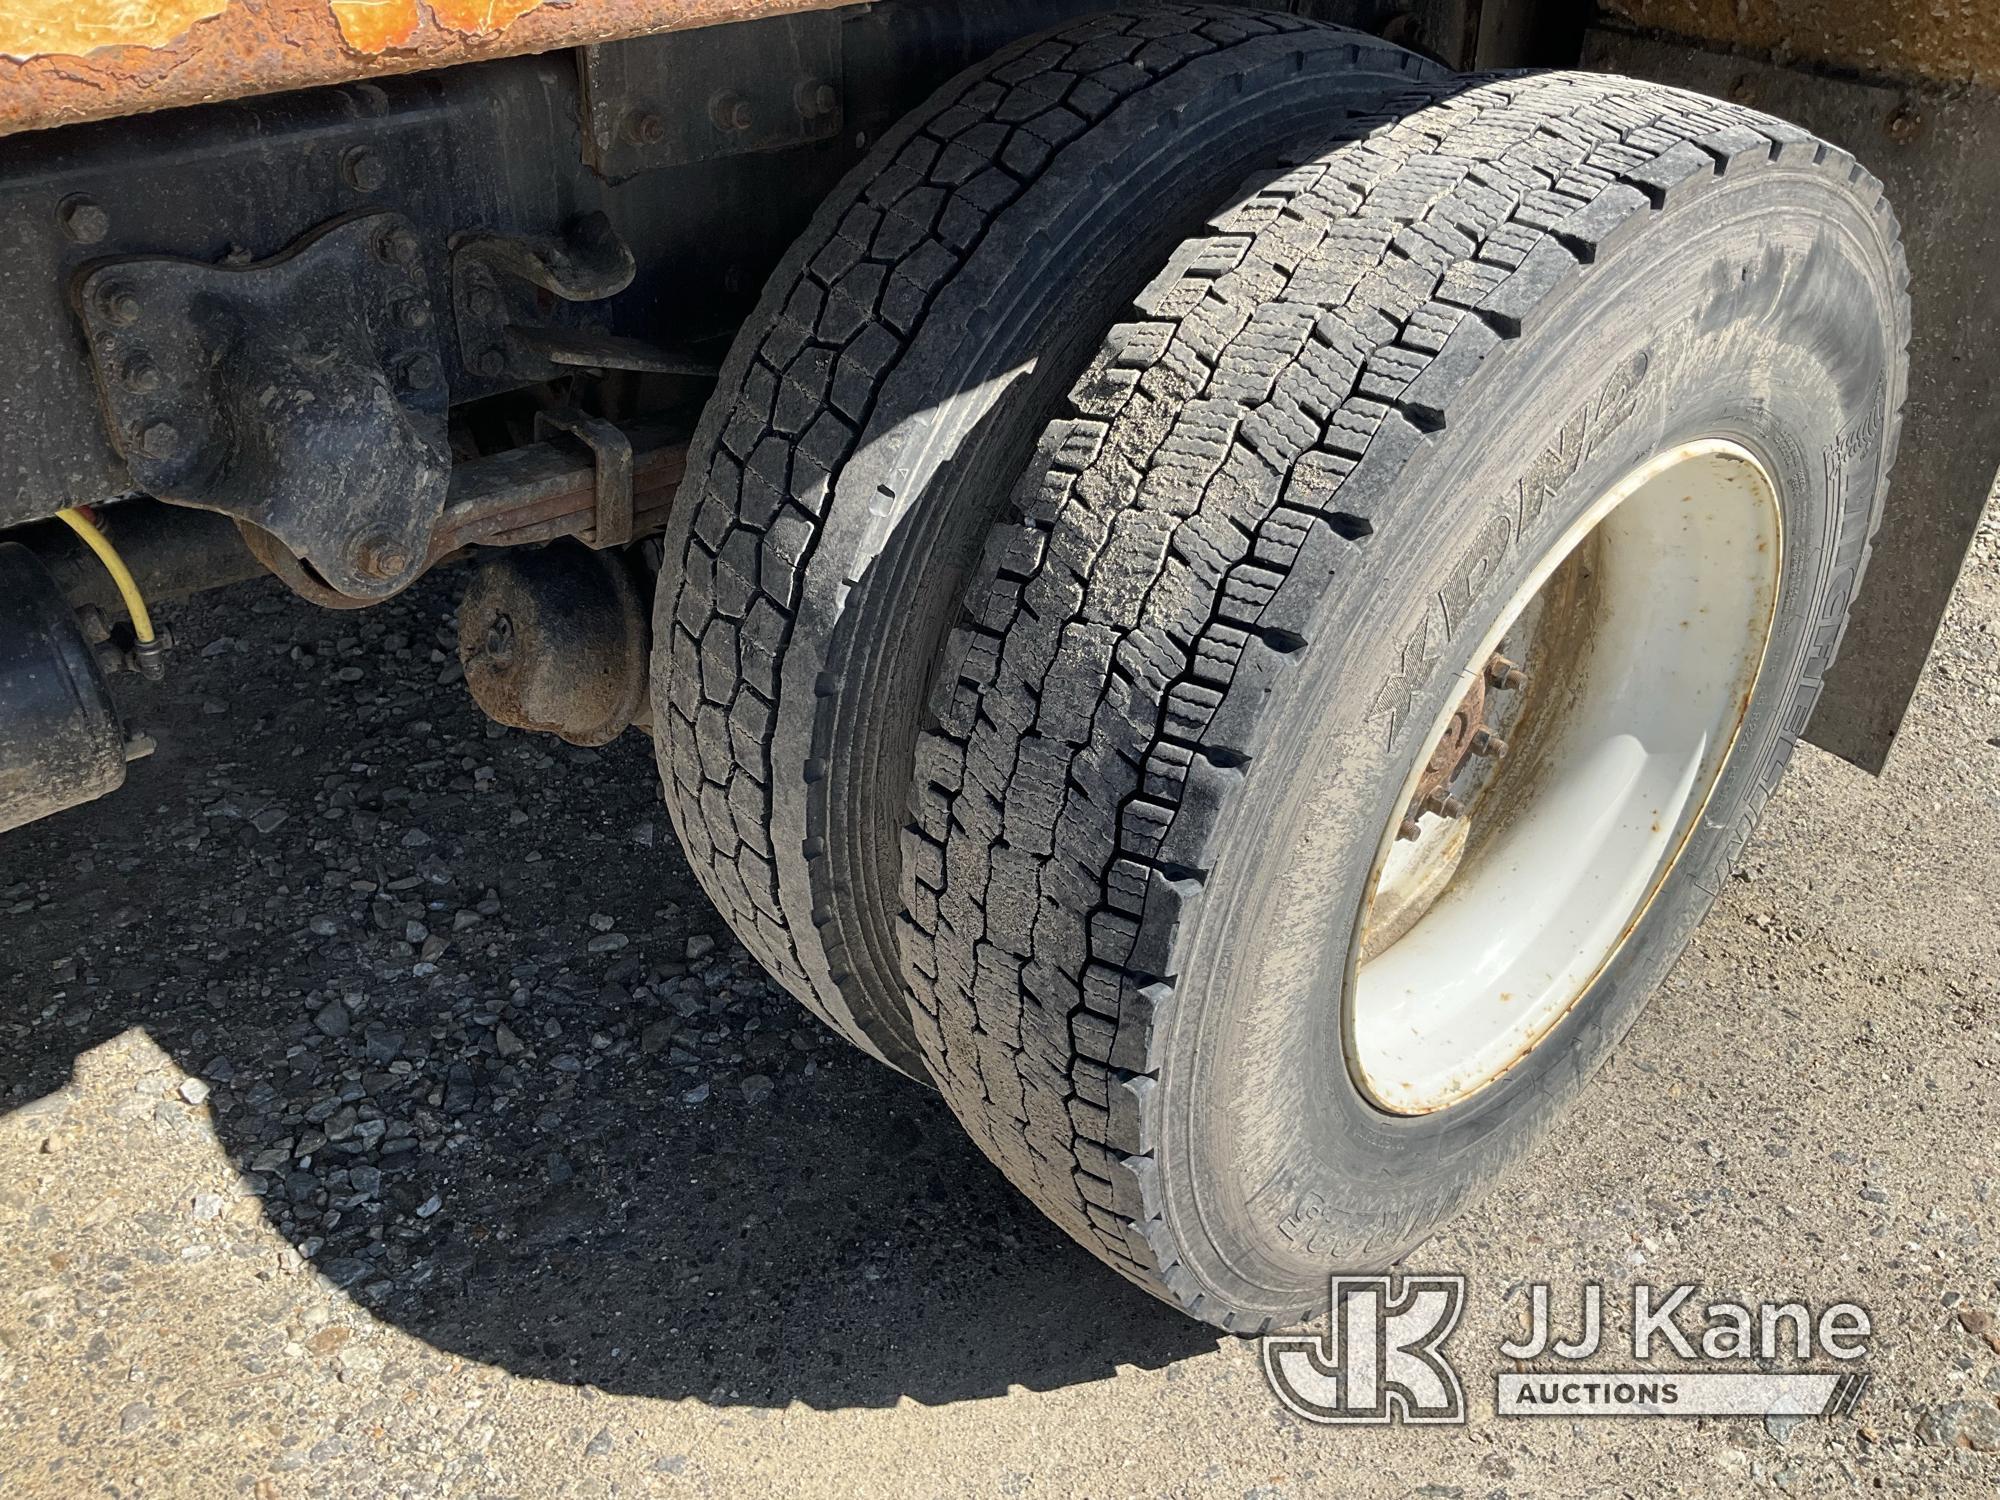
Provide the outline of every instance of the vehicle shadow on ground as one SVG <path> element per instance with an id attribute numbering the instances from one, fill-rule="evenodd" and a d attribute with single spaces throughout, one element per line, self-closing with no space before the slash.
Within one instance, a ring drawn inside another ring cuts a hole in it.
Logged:
<path id="1" fill-rule="evenodd" d="M 675 847 L 640 736 L 588 753 L 489 727 L 454 683 L 440 633 L 452 583 L 436 579 L 357 624 L 258 585 L 252 642 L 216 603 L 181 607 L 176 670 L 132 708 L 164 748 L 119 794 L 0 840 L 1 953 L 0 1106 L 10 1111 L 65 1085 L 76 1056 L 136 1025 L 209 1087 L 200 1107 L 276 1230 L 350 1297 L 436 1348 L 522 1374 L 628 1393 L 746 1405 L 937 1403 L 1106 1379 L 1120 1364 L 1157 1368 L 1215 1346 L 1217 1336 L 1124 1282 L 1053 1229 L 976 1151 L 935 1094 L 864 1059 L 807 1016 L 732 945 Z M 149 1122 L 105 1116 L 101 1129 L 144 1132 Z"/>

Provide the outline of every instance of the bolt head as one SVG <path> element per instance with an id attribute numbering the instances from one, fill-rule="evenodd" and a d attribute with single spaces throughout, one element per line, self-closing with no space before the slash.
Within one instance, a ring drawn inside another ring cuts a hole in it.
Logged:
<path id="1" fill-rule="evenodd" d="M 128 287 L 112 284 L 101 289 L 97 297 L 99 312 L 106 321 L 117 326 L 128 326 L 137 320 L 142 310 L 142 306 L 136 294 Z"/>
<path id="2" fill-rule="evenodd" d="M 419 353 L 410 357 L 403 366 L 404 383 L 409 389 L 418 391 L 430 389 L 437 385 L 441 377 L 441 370 L 437 360 L 428 353 Z"/>
<path id="3" fill-rule="evenodd" d="M 432 322 L 431 310 L 427 301 L 417 296 L 409 296 L 397 302 L 394 309 L 395 320 L 401 328 L 414 331 L 427 328 Z"/>
<path id="4" fill-rule="evenodd" d="M 388 173 L 386 165 L 377 153 L 365 147 L 357 146 L 349 149 L 342 158 L 341 174 L 347 185 L 359 192 L 372 193 L 379 191 L 387 181 Z"/>
<path id="5" fill-rule="evenodd" d="M 806 79 L 799 84 L 795 92 L 795 101 L 800 115 L 807 119 L 815 119 L 833 113 L 839 102 L 838 92 L 829 84 L 818 79 Z"/>
<path id="6" fill-rule="evenodd" d="M 400 541 L 385 534 L 365 538 L 355 547 L 354 564 L 357 571 L 372 578 L 387 579 L 401 576 L 409 568 L 410 558 L 408 550 Z"/>
<path id="7" fill-rule="evenodd" d="M 1489 660 L 1486 669 L 1487 680 L 1494 686 L 1503 690 L 1516 690 L 1527 682 L 1527 674 L 1515 663 L 1497 654 Z"/>
<path id="8" fill-rule="evenodd" d="M 507 367 L 507 361 L 504 352 L 497 347 L 489 347 L 477 352 L 472 363 L 475 373 L 485 378 L 494 379 L 504 375 Z"/>
<path id="9" fill-rule="evenodd" d="M 500 300 L 498 292 L 490 286 L 479 284 L 471 287 L 466 294 L 467 310 L 476 317 L 483 319 L 493 318 L 499 310 Z"/>
<path id="10" fill-rule="evenodd" d="M 110 223 L 107 211 L 93 199 L 83 195 L 72 195 L 62 200 L 57 211 L 59 225 L 68 238 L 79 244 L 94 244 L 102 240 L 108 232 Z"/>
<path id="11" fill-rule="evenodd" d="M 138 448 L 145 457 L 158 461 L 171 459 L 181 449 L 181 435 L 171 423 L 162 421 L 149 424 L 139 433 Z"/>
<path id="12" fill-rule="evenodd" d="M 420 247 L 416 237 L 408 228 L 399 226 L 386 230 L 376 242 L 377 254 L 387 263 L 403 267 L 413 266 L 418 259 Z"/>
<path id="13" fill-rule="evenodd" d="M 710 115 L 717 128 L 732 133 L 748 130 L 753 120 L 750 104 L 741 95 L 733 92 L 724 92 L 713 96 L 710 102 Z"/>
<path id="14" fill-rule="evenodd" d="M 634 111 L 627 116 L 624 123 L 624 133 L 631 143 L 644 146 L 654 146 L 661 143 L 665 136 L 665 122 L 659 114 L 648 111 Z"/>
<path id="15" fill-rule="evenodd" d="M 1495 734 L 1488 728 L 1481 726 L 1473 735 L 1470 742 L 1470 748 L 1474 754 L 1495 759 L 1504 758 L 1508 752 L 1509 744 L 1505 739 Z"/>
<path id="16" fill-rule="evenodd" d="M 121 371 L 121 381 L 129 389 L 138 394 L 150 394 L 157 391 L 162 383 L 162 375 L 156 364 L 149 357 L 138 353 L 127 360 Z"/>

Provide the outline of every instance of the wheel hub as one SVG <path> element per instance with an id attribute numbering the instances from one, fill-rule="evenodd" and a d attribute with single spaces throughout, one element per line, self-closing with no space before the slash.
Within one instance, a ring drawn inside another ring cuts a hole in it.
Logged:
<path id="1" fill-rule="evenodd" d="M 1466 687 L 1435 723 L 1378 852 L 1371 893 L 1350 952 L 1345 1023 L 1352 1072 L 1368 1096 L 1389 1112 L 1419 1115 L 1449 1106 L 1490 1085 L 1524 1060 L 1575 1005 L 1631 933 L 1676 859 L 1716 781 L 1750 700 L 1770 631 L 1781 551 L 1775 487 L 1758 461 L 1738 445 L 1713 439 L 1673 449 L 1636 470 L 1600 498 L 1543 557 L 1460 673 Z"/>

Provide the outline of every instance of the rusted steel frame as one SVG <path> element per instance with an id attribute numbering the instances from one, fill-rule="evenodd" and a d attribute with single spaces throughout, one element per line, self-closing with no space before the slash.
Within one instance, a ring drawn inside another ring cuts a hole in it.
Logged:
<path id="1" fill-rule="evenodd" d="M 835 7 L 849 0 L 391 0 L 165 0 L 139 7 L 114 0 L 9 0 L 0 9 L 0 134 L 421 70 L 709 25 Z"/>
<path id="2" fill-rule="evenodd" d="M 425 570 L 462 557 L 472 546 L 523 546 L 574 536 L 591 539 L 597 504 L 593 466 L 579 445 L 538 443 L 462 463 L 453 470 L 450 501 L 427 557 Z M 102 518 L 149 595 L 171 600 L 272 572 L 305 597 L 331 608 L 354 608 L 369 602 L 343 596 L 309 573 L 275 539 L 251 526 L 239 528 L 220 515 L 144 499 L 106 508 Z M 626 429 L 633 443 L 633 535 L 642 537 L 662 528 L 686 462 L 685 427 L 645 424 Z M 122 612 L 121 600 L 94 559 L 82 556 L 67 529 L 41 522 L 21 533 L 49 566 L 72 602 L 95 604 L 114 615 Z"/>

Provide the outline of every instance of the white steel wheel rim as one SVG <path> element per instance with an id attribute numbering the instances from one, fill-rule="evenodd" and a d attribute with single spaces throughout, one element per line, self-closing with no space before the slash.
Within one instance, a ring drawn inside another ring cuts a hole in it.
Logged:
<path id="1" fill-rule="evenodd" d="M 1379 847 L 1347 963 L 1344 1029 L 1350 1071 L 1361 1090 L 1386 1112 L 1421 1116 L 1464 1100 L 1516 1068 L 1573 1008 L 1637 924 L 1694 830 L 1744 719 L 1771 634 L 1782 554 L 1777 490 L 1760 462 L 1742 446 L 1717 438 L 1677 446 L 1634 470 L 1597 501 L 1544 556 L 1461 673 L 1471 691 L 1501 651 L 1527 670 L 1525 687 L 1493 707 L 1508 712 L 1505 759 L 1469 756 L 1448 788 L 1464 805 L 1456 818 L 1423 813 L 1397 837 L 1426 765 L 1454 727 L 1457 699 L 1434 724 Z"/>

